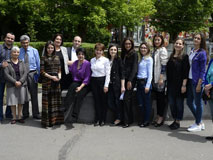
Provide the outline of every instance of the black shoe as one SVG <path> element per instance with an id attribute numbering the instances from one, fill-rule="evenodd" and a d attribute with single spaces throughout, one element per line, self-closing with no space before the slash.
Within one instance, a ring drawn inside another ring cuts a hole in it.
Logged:
<path id="1" fill-rule="evenodd" d="M 102 122 L 98 125 L 103 126 L 105 125 L 105 122 Z"/>
<path id="2" fill-rule="evenodd" d="M 29 114 L 28 116 L 22 116 L 23 121 L 24 120 L 28 118 L 29 118 Z"/>
<path id="3" fill-rule="evenodd" d="M 139 125 L 140 128 L 141 126 L 141 128 L 149 126 L 149 122 L 146 122 Z"/>
<path id="4" fill-rule="evenodd" d="M 162 123 L 157 123 L 157 121 L 154 125 L 155 127 L 159 127 L 163 125 L 164 123 L 164 121 L 160 122 Z"/>
<path id="5" fill-rule="evenodd" d="M 155 125 L 157 122 L 156 121 L 152 121 L 151 124 L 151 125 Z"/>
<path id="6" fill-rule="evenodd" d="M 208 136 L 204 139 L 209 140 L 213 141 L 211 140 L 213 140 L 213 136 Z"/>
<path id="7" fill-rule="evenodd" d="M 26 122 L 22 119 L 17 119 L 19 120 L 15 120 L 20 123 L 24 123 Z"/>
<path id="8" fill-rule="evenodd" d="M 173 125 L 171 125 L 169 126 L 171 130 L 175 130 L 179 128 L 180 128 L 180 124 L 176 122 L 174 122 Z"/>
<path id="9" fill-rule="evenodd" d="M 41 116 L 39 115 L 37 115 L 32 117 L 35 119 L 41 119 Z"/>
<path id="10" fill-rule="evenodd" d="M 129 126 L 129 124 L 125 124 L 121 127 L 124 128 L 128 128 Z"/>
<path id="11" fill-rule="evenodd" d="M 173 123 L 169 125 L 170 130 L 172 126 L 173 127 L 175 125 L 176 121 L 173 121 Z"/>
<path id="12" fill-rule="evenodd" d="M 94 126 L 98 126 L 99 125 L 99 121 L 95 121 L 97 122 L 94 122 Z"/>

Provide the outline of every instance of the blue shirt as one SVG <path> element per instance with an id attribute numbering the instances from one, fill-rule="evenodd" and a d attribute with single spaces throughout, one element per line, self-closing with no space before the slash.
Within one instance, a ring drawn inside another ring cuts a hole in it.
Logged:
<path id="1" fill-rule="evenodd" d="M 147 81 L 145 88 L 150 88 L 151 83 L 152 79 L 153 65 L 153 61 L 152 57 L 142 57 L 142 60 L 139 62 L 138 67 L 138 71 L 137 78 L 140 79 L 145 79 L 146 77 Z"/>
<path id="2" fill-rule="evenodd" d="M 37 73 L 40 74 L 40 59 L 39 55 L 38 50 L 30 46 L 29 46 L 27 50 L 27 52 L 29 60 L 29 69 L 30 71 L 35 70 L 37 70 Z M 20 52 L 19 59 L 23 61 L 24 61 L 25 54 L 25 50 L 24 48 L 20 48 Z"/>

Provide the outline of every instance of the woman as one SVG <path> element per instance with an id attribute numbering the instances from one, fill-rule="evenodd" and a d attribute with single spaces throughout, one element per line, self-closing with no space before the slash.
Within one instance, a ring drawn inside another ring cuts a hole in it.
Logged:
<path id="1" fill-rule="evenodd" d="M 77 121 L 79 112 L 83 101 L 83 99 L 89 91 L 89 89 L 88 85 L 90 81 L 91 72 L 91 68 L 90 61 L 89 63 L 86 59 L 85 61 L 86 51 L 84 48 L 78 48 L 76 51 L 78 59 L 70 66 L 69 65 L 69 70 L 72 75 L 73 81 L 69 88 L 68 92 L 65 99 L 65 110 L 66 108 L 65 115 L 65 122 L 73 122 Z"/>
<path id="2" fill-rule="evenodd" d="M 187 85 L 187 104 L 194 116 L 195 120 L 195 124 L 191 125 L 187 130 L 191 132 L 200 131 L 204 129 L 204 123 L 202 123 L 202 114 L 203 110 L 202 97 L 203 86 L 202 85 L 204 79 L 205 73 L 205 68 L 207 61 L 206 42 L 204 35 L 200 33 L 194 35 L 193 41 L 194 43 L 194 47 L 189 54 L 190 69 L 188 78 L 189 78 Z"/>
<path id="3" fill-rule="evenodd" d="M 172 130 L 174 130 L 180 128 L 180 121 L 181 121 L 183 117 L 184 105 L 184 95 L 186 92 L 186 87 L 188 76 L 189 70 L 189 66 L 188 55 L 184 53 L 184 40 L 178 37 L 175 41 L 174 45 L 174 49 L 171 55 L 167 64 L 167 81 L 168 99 L 172 116 L 174 120 L 174 122 L 168 127 Z"/>
<path id="4" fill-rule="evenodd" d="M 61 68 L 60 61 L 58 56 L 56 56 L 54 43 L 52 41 L 48 41 L 45 45 L 45 49 L 44 56 L 41 57 L 41 68 L 40 73 L 42 77 L 42 116 L 41 123 L 44 128 L 63 123 L 64 120 L 63 113 L 61 110 L 61 90 L 59 80 L 60 82 L 61 76 Z"/>
<path id="5" fill-rule="evenodd" d="M 92 72 L 91 79 L 91 87 L 94 99 L 95 105 L 95 121 L 94 126 L 100 125 L 101 126 L 105 125 L 106 116 L 107 108 L 107 99 L 106 94 L 108 91 L 109 84 L 110 80 L 110 66 L 109 59 L 105 57 L 104 56 L 104 44 L 100 43 L 96 43 L 95 48 L 95 57 L 91 59 L 91 68 Z"/>
<path id="6" fill-rule="evenodd" d="M 213 58 L 212 58 L 208 66 L 208 68 L 205 75 L 205 94 L 210 97 L 212 98 L 209 100 L 208 100 L 211 112 L 212 120 L 213 123 L 213 97 L 212 99 L 213 95 Z M 210 137 L 206 137 L 207 140 L 213 140 L 213 136 L 208 136 Z"/>
<path id="7" fill-rule="evenodd" d="M 133 122 L 132 109 L 132 104 L 133 90 L 135 86 L 136 81 L 137 69 L 138 60 L 138 56 L 134 49 L 134 43 L 132 39 L 128 37 L 129 38 L 125 38 L 122 44 L 122 47 L 121 56 L 124 66 L 124 70 L 125 86 L 126 90 L 124 94 L 123 100 L 124 118 L 124 123 L 123 128 L 127 128 Z"/>
<path id="8" fill-rule="evenodd" d="M 7 87 L 7 105 L 10 106 L 11 106 L 12 112 L 13 117 L 11 121 L 11 124 L 15 124 L 17 122 L 24 123 L 24 120 L 20 117 L 22 117 L 22 105 L 26 102 L 27 102 L 29 98 L 28 99 L 27 80 L 26 82 L 27 74 L 27 70 L 25 65 L 24 62 L 18 59 L 20 50 L 17 46 L 14 46 L 11 50 L 11 59 L 6 62 L 8 62 L 8 66 L 4 69 L 4 73 Z M 18 105 L 18 119 L 16 119 L 16 105 Z"/>
<path id="9" fill-rule="evenodd" d="M 54 46 L 55 44 L 56 55 L 59 56 L 61 68 L 61 78 L 60 82 L 61 86 L 61 90 L 63 90 L 68 89 L 70 84 L 71 84 L 72 80 L 72 77 L 70 73 L 69 75 L 68 62 L 69 58 L 68 57 L 67 48 L 62 46 L 63 44 L 63 36 L 60 34 L 56 34 L 53 38 Z"/>
<path id="10" fill-rule="evenodd" d="M 121 113 L 120 102 L 119 98 L 122 92 L 123 93 L 125 91 L 124 80 L 125 82 L 124 78 L 123 65 L 121 60 L 119 56 L 118 55 L 118 49 L 117 45 L 113 44 L 109 46 L 108 51 L 108 57 L 110 61 L 111 70 L 110 75 L 110 80 L 108 92 L 108 104 L 109 106 L 113 111 L 115 115 L 115 119 L 113 123 L 113 125 L 117 126 L 121 124 Z"/>
<path id="11" fill-rule="evenodd" d="M 160 127 L 164 122 L 164 118 L 163 118 L 165 110 L 166 105 L 166 97 L 165 93 L 166 81 L 166 66 L 168 59 L 168 54 L 166 49 L 164 46 L 164 39 L 162 35 L 160 34 L 156 34 L 153 39 L 153 43 L 154 51 L 152 57 L 153 55 L 153 92 L 156 96 L 157 113 L 157 117 L 156 119 L 152 124 L 156 127 Z"/>
<path id="12" fill-rule="evenodd" d="M 140 115 L 142 119 L 143 116 L 143 120 L 140 121 L 139 124 L 140 127 L 145 127 L 149 126 L 150 115 L 151 109 L 151 85 L 153 70 L 153 60 L 150 54 L 150 49 L 147 43 L 144 42 L 139 46 L 140 60 L 139 59 L 137 78 L 137 96 L 138 104 L 140 111 Z"/>

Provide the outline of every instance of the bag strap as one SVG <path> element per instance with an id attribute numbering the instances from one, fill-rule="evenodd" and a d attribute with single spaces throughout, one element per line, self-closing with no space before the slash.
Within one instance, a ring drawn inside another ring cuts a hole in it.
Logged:
<path id="1" fill-rule="evenodd" d="M 72 47 L 71 49 L 71 47 L 67 47 L 68 59 L 71 60 Z"/>

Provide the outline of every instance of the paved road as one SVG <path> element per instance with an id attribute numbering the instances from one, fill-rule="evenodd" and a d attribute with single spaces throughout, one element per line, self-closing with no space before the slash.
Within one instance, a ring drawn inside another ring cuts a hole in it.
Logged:
<path id="1" fill-rule="evenodd" d="M 24 125 L 20 124 L 11 125 L 9 120 L 0 125 L 0 160 L 143 160 L 204 160 L 213 160 L 213 145 L 210 141 L 206 141 L 204 137 L 212 134 L 213 133 L 211 120 L 203 120 L 206 126 L 206 130 L 200 132 L 192 133 L 187 132 L 186 129 L 193 121 L 182 121 L 180 130 L 174 131 L 169 130 L 167 124 L 171 123 L 168 120 L 164 126 L 156 129 L 155 127 L 141 128 L 134 126 L 124 129 L 120 127 L 113 127 L 109 126 L 99 127 L 94 127 L 93 125 L 81 124 L 74 124 L 74 129 L 67 128 L 63 125 L 47 129 L 40 128 L 40 122 L 29 118 Z"/>

